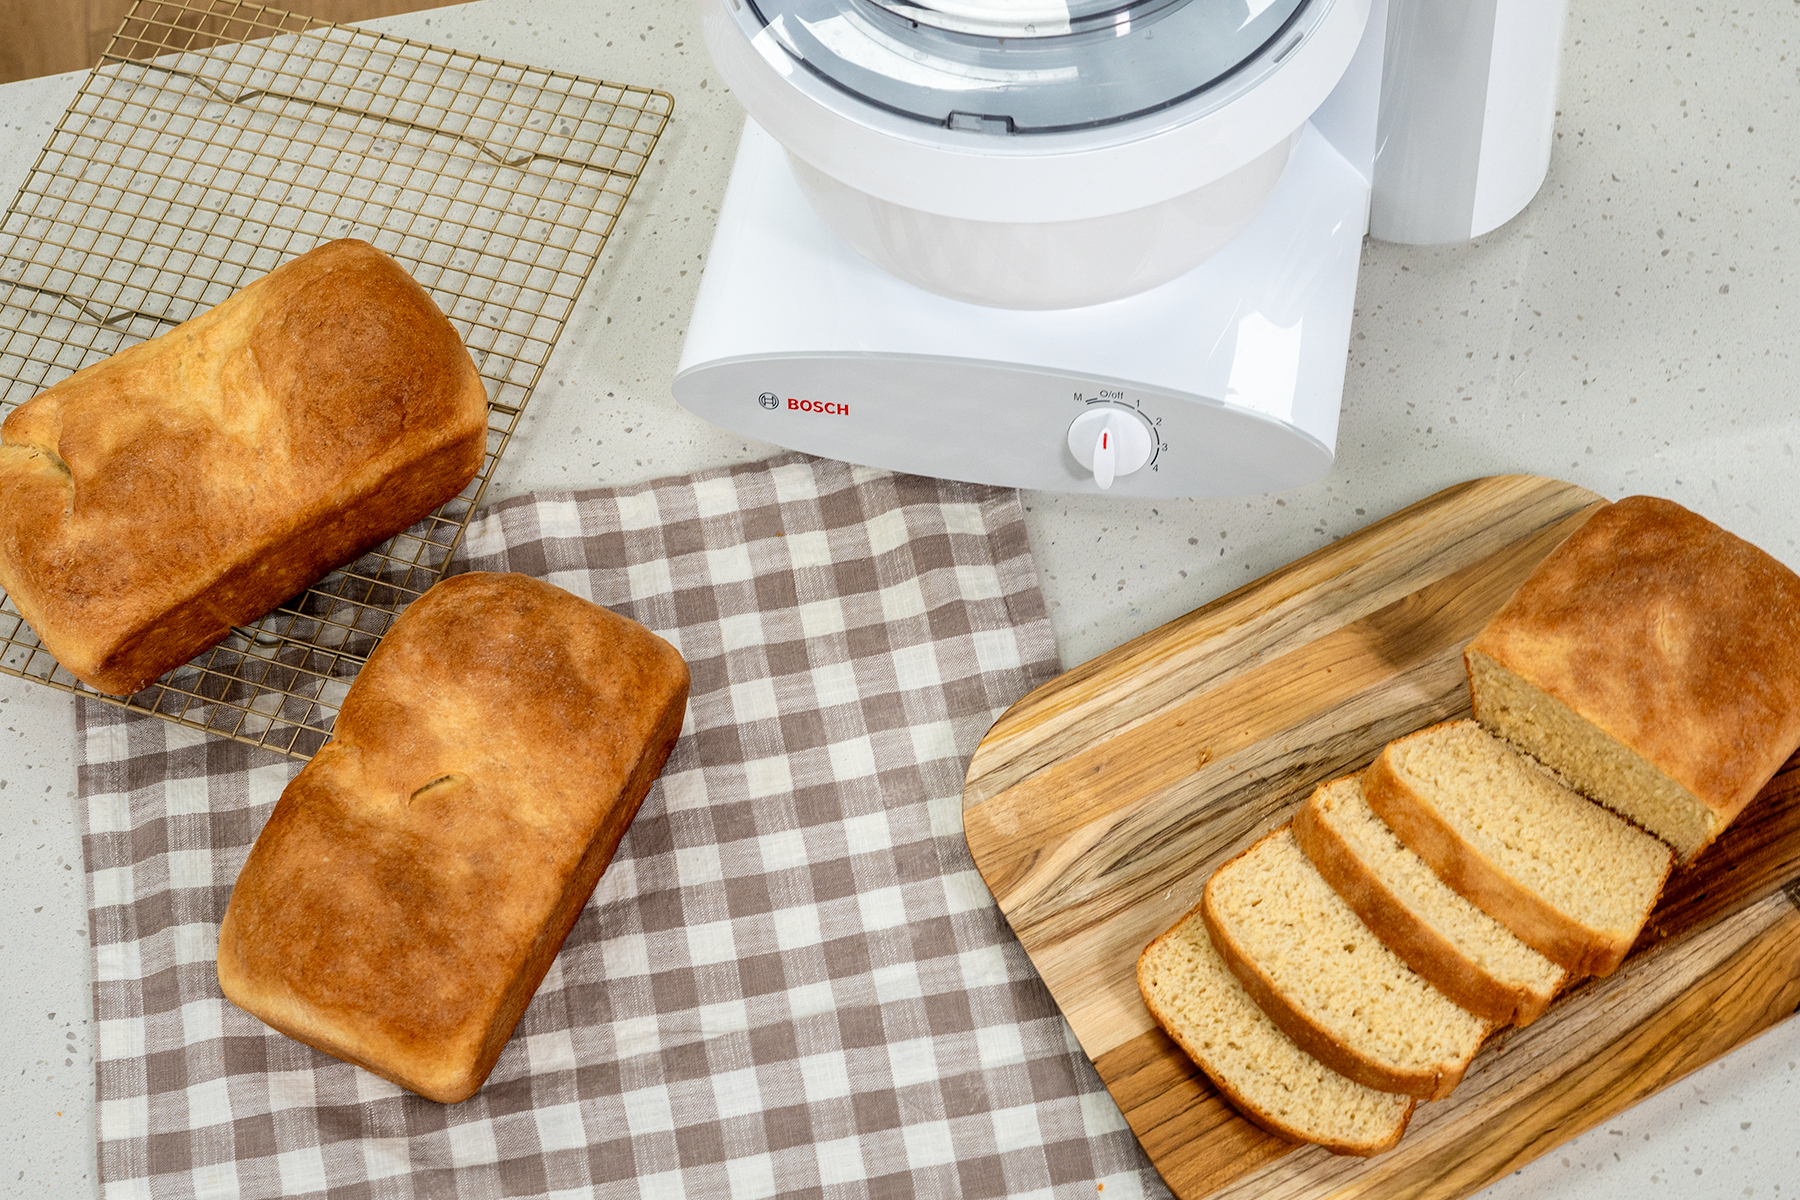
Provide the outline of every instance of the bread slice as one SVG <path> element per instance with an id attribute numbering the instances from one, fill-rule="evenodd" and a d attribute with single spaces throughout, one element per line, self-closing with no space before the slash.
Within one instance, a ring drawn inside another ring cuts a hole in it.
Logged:
<path id="1" fill-rule="evenodd" d="M 690 673 L 675 648 L 642 626 L 561 588 L 519 574 L 469 573 L 441 582 L 407 608 L 362 668 L 341 707 L 333 737 L 284 790 L 238 877 L 221 925 L 216 969 L 226 998 L 279 1031 L 440 1103 L 458 1102 L 476 1091 L 489 1073 L 669 754 L 683 723 Z"/>
<path id="2" fill-rule="evenodd" d="M 1456 1086 L 1490 1027 L 1490 1023 L 1460 1007 L 1413 971 L 1371 931 L 1313 867 L 1289 827 L 1285 824 L 1221 867 L 1207 884 L 1200 907 L 1214 946 L 1253 999 L 1290 1038 L 1323 1064 L 1365 1086 L 1427 1099 L 1443 1098 Z"/>
<path id="3" fill-rule="evenodd" d="M 1212 946 L 1198 906 L 1144 949 L 1137 963 L 1137 983 L 1151 1016 L 1246 1118 L 1281 1138 L 1317 1143 L 1338 1154 L 1369 1156 L 1393 1148 L 1403 1133 L 1416 1103 L 1411 1097 L 1367 1088 L 1331 1070 L 1295 1045 L 1251 999 Z"/>
<path id="4" fill-rule="evenodd" d="M 1559 773 L 1575 789 L 1619 812 L 1671 843 L 1684 863 L 1705 849 L 1755 796 L 1800 744 L 1800 577 L 1766 553 L 1673 502 L 1640 496 L 1624 499 L 1597 514 L 1542 562 L 1465 651 L 1474 715 L 1483 724 Z"/>
<path id="5" fill-rule="evenodd" d="M 1656 838 L 1562 785 L 1549 771 L 1468 719 L 1433 726 L 1389 744 L 1366 771 L 1363 783 L 1368 803 L 1406 846 L 1426 861 L 1442 880 L 1535 949 L 1576 976 L 1610 974 L 1625 957 L 1657 899 L 1672 864 L 1672 851 Z"/>
<path id="6" fill-rule="evenodd" d="M 1317 870 L 1381 940 L 1421 976 L 1462 1007 L 1496 1024 L 1527 1024 L 1539 1016 L 1567 979 L 1567 972 L 1519 940 L 1517 936 L 1442 882 L 1426 863 L 1404 845 L 1367 804 L 1359 776 L 1348 776 L 1321 785 L 1296 814 L 1292 824 L 1296 839 Z"/>

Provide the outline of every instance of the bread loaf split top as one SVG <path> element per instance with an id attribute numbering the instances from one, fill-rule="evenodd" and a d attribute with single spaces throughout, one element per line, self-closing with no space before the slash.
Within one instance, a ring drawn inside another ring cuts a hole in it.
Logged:
<path id="1" fill-rule="evenodd" d="M 340 239 L 297 257 L 173 330 L 83 369 L 15 409 L 0 427 L 0 583 L 57 662 L 82 681 L 111 695 L 134 692 L 385 539 L 405 529 L 456 496 L 480 469 L 487 449 L 486 389 L 458 334 L 425 291 L 393 260 L 365 242 Z"/>
<path id="2" fill-rule="evenodd" d="M 1635 495 L 1602 510 L 1546 557 L 1466 649 L 1474 714 L 1483 724 L 1558 772 L 1578 790 L 1635 821 L 1673 846 L 1682 862 L 1693 859 L 1752 800 L 1800 743 L 1800 576 L 1760 549 L 1669 500 Z"/>
<path id="3" fill-rule="evenodd" d="M 434 1100 L 453 1103 L 473 1093 L 485 1079 L 662 767 L 681 729 L 690 675 L 676 649 L 640 625 L 557 587 L 517 574 L 469 574 L 441 582 L 405 611 L 352 684 L 331 739 L 285 789 L 236 882 L 220 931 L 217 974 L 226 998 L 278 1030 Z"/>

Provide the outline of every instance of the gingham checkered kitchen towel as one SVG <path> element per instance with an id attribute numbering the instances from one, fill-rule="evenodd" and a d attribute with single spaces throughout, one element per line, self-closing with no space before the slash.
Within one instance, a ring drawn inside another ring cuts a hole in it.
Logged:
<path id="1" fill-rule="evenodd" d="M 97 1044 L 99 1170 L 106 1200 L 142 1196 L 501 1197 L 1125 1197 L 1166 1194 L 973 869 L 959 820 L 963 772 L 979 739 L 1008 704 L 1055 672 L 1053 646 L 1015 493 L 792 457 L 626 488 L 508 500 L 470 525 L 461 567 L 526 571 L 628 614 L 678 645 L 693 670 L 687 725 L 665 769 L 484 1089 L 459 1106 L 436 1105 L 275 1033 L 221 998 L 213 966 L 218 922 L 251 845 L 297 762 L 90 701 L 80 711 Z"/>

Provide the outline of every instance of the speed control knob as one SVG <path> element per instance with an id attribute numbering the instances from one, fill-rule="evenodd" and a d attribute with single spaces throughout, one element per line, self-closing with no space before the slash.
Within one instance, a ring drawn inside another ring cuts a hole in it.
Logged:
<path id="1" fill-rule="evenodd" d="M 1155 444 L 1149 424 L 1141 415 L 1126 409 L 1109 405 L 1084 411 L 1070 426 L 1067 439 L 1070 452 L 1082 467 L 1092 472 L 1096 483 L 1103 490 L 1110 488 L 1117 477 L 1128 475 L 1142 468 L 1150 459 Z"/>

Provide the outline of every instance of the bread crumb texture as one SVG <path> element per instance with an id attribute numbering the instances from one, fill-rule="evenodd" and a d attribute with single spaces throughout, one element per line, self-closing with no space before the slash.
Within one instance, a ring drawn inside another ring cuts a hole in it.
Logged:
<path id="1" fill-rule="evenodd" d="M 1318 813 L 1361 863 L 1370 876 L 1382 882 L 1415 919 L 1452 943 L 1473 965 L 1503 986 L 1546 998 L 1561 986 L 1566 974 L 1560 967 L 1525 944 L 1508 929 L 1445 884 L 1416 853 L 1411 852 L 1369 806 L 1359 780 L 1351 777 L 1323 786 L 1313 799 Z"/>
<path id="2" fill-rule="evenodd" d="M 1321 1143 L 1341 1153 L 1374 1154 L 1398 1142 L 1415 1104 L 1409 1097 L 1365 1087 L 1333 1071 L 1300 1049 L 1257 1007 L 1212 946 L 1198 908 L 1147 948 L 1138 965 L 1138 982 L 1147 1006 L 1155 1019 L 1247 1117 L 1282 1136 Z"/>
<path id="3" fill-rule="evenodd" d="M 1206 913 L 1216 932 L 1229 939 L 1299 1016 L 1356 1057 L 1399 1075 L 1458 1075 L 1487 1033 L 1488 1023 L 1456 1005 L 1404 963 L 1362 921 L 1312 865 L 1285 825 L 1218 870 L 1207 890 Z"/>
<path id="4" fill-rule="evenodd" d="M 1625 815 L 1673 846 L 1685 859 L 1714 839 L 1724 823 L 1714 810 L 1635 751 L 1617 741 L 1546 692 L 1478 650 L 1468 652 L 1467 665 L 1481 723 L 1542 762 L 1550 763 L 1575 789 Z"/>
<path id="5" fill-rule="evenodd" d="M 1630 940 L 1634 938 L 1660 892 L 1671 862 L 1670 850 L 1656 838 L 1564 786 L 1549 770 L 1513 749 L 1472 721 L 1457 721 L 1433 727 L 1393 743 L 1386 752 L 1399 779 L 1470 847 L 1508 876 L 1581 925 Z"/>

